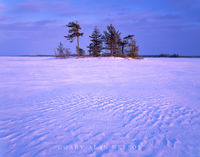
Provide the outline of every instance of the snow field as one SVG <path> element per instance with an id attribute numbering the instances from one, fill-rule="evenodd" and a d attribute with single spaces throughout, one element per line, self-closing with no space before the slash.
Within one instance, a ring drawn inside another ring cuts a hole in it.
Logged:
<path id="1" fill-rule="evenodd" d="M 35 156 L 39 157 L 48 156 L 109 156 L 176 156 L 200 156 L 200 71 L 198 68 L 200 65 L 200 59 L 155 59 L 146 58 L 142 60 L 130 60 L 118 58 L 88 58 L 74 59 L 76 58 L 65 59 L 22 57 L 0 57 L 0 119 L 0 156 L 4 157 Z"/>

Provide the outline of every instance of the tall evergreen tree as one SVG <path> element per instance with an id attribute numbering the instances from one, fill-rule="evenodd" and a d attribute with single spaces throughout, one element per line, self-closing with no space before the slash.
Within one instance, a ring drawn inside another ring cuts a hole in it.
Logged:
<path id="1" fill-rule="evenodd" d="M 95 27 L 93 32 L 91 36 L 88 36 L 92 39 L 90 40 L 91 42 L 88 47 L 89 49 L 89 51 L 90 55 L 97 56 L 95 57 L 99 56 L 103 48 L 102 45 L 103 47 L 102 43 L 103 45 L 102 35 L 101 35 L 99 30 Z"/>
<path id="2" fill-rule="evenodd" d="M 93 43 L 90 43 L 88 47 L 86 48 L 88 48 L 89 56 L 92 56 L 93 47 Z"/>
<path id="3" fill-rule="evenodd" d="M 79 37 L 82 36 L 83 36 L 84 33 L 80 33 L 81 28 L 79 24 L 77 23 L 79 22 L 69 22 L 66 26 L 69 28 L 68 33 L 70 33 L 66 36 L 63 36 L 69 40 L 71 41 L 69 42 L 73 42 L 74 38 L 77 38 L 77 53 L 79 57 L 80 55 L 79 41 Z"/>
<path id="4" fill-rule="evenodd" d="M 107 25 L 107 31 L 104 31 L 104 35 L 103 36 L 104 42 L 106 46 L 105 48 L 110 50 L 110 55 L 112 56 L 116 54 L 117 52 L 118 54 L 119 49 L 120 37 L 121 33 L 115 29 L 115 28 L 111 23 L 108 27 Z"/>

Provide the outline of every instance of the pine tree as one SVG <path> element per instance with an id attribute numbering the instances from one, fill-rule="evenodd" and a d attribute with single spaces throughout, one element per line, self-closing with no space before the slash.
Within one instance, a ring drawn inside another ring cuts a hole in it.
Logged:
<path id="1" fill-rule="evenodd" d="M 69 42 L 73 42 L 74 38 L 77 38 L 77 53 L 79 57 L 80 55 L 79 41 L 79 37 L 82 36 L 83 36 L 84 33 L 80 33 L 79 31 L 81 30 L 80 24 L 79 26 L 78 22 L 69 22 L 68 25 L 65 25 L 69 28 L 68 33 L 70 33 L 66 36 L 63 36 L 69 40 L 71 41 Z"/>
<path id="2" fill-rule="evenodd" d="M 133 58 L 140 56 L 138 55 L 139 47 L 139 46 L 136 45 L 136 43 L 135 39 L 133 39 L 131 45 L 131 52 L 130 56 Z"/>
<path id="3" fill-rule="evenodd" d="M 139 48 L 136 44 L 136 42 L 134 38 L 133 39 L 134 35 L 129 35 L 127 36 L 123 39 L 127 40 L 128 46 L 128 56 L 132 57 L 133 58 L 138 57 L 138 54 Z"/>
<path id="4" fill-rule="evenodd" d="M 122 41 L 120 41 L 121 51 L 121 55 L 124 56 L 125 56 L 124 49 L 125 51 L 125 47 L 129 44 L 128 43 L 127 41 L 124 37 Z"/>
<path id="5" fill-rule="evenodd" d="M 115 28 L 111 23 L 108 27 L 107 25 L 107 31 L 104 31 L 104 35 L 103 36 L 104 42 L 106 46 L 105 49 L 109 49 L 110 50 L 110 54 L 111 56 L 116 55 L 119 51 L 120 46 L 119 45 L 120 37 L 121 33 L 115 29 Z"/>
<path id="6" fill-rule="evenodd" d="M 66 56 L 64 52 L 65 50 L 65 48 L 64 48 L 62 43 L 60 42 L 58 46 L 57 50 L 59 53 L 58 57 L 59 56 L 60 57 L 64 57 L 65 59 Z"/>
<path id="7" fill-rule="evenodd" d="M 88 47 L 89 49 L 89 54 L 96 57 L 99 56 L 103 48 L 102 45 L 103 41 L 102 39 L 102 35 L 101 35 L 99 30 L 95 27 L 93 32 L 91 36 L 88 36 L 92 39 L 90 40 L 91 42 Z"/>
<path id="8" fill-rule="evenodd" d="M 90 43 L 88 47 L 86 47 L 90 50 L 88 50 L 89 54 L 89 56 L 92 56 L 93 47 L 93 43 Z"/>

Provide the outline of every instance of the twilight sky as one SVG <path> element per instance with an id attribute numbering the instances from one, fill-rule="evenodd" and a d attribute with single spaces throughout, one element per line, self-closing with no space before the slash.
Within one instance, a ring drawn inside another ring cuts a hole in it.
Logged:
<path id="1" fill-rule="evenodd" d="M 90 43 L 88 37 L 96 26 L 102 31 L 106 29 L 106 25 L 111 24 L 111 23 L 122 32 L 122 37 L 129 34 L 134 34 L 138 45 L 140 46 L 140 54 L 178 53 L 180 55 L 200 55 L 200 0 L 0 0 L 0 55 L 22 55 L 45 54 L 53 54 L 53 49 L 57 47 L 58 43 L 62 41 L 65 47 L 69 47 L 71 51 L 74 51 L 75 43 L 73 44 L 69 43 L 63 36 L 67 34 L 67 29 L 65 25 L 70 21 L 78 20 L 82 27 L 82 31 L 86 34 L 80 40 L 80 46 L 86 50 L 87 50 L 86 46 Z"/>

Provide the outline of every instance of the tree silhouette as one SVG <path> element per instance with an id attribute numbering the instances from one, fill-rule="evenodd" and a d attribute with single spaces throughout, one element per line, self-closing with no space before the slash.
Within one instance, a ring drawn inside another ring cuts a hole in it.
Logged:
<path id="1" fill-rule="evenodd" d="M 129 35 L 127 36 L 123 39 L 127 40 L 128 46 L 128 56 L 132 57 L 133 58 L 138 57 L 138 52 L 139 48 L 136 44 L 136 42 L 134 38 L 133 39 L 134 35 Z"/>
<path id="2" fill-rule="evenodd" d="M 124 56 L 125 56 L 124 51 L 125 47 L 129 44 L 128 43 L 127 39 L 123 38 L 124 39 L 119 41 L 121 42 L 119 43 L 121 47 L 121 55 Z"/>
<path id="3" fill-rule="evenodd" d="M 89 49 L 90 56 L 91 55 L 96 56 L 96 57 L 100 55 L 100 53 L 102 50 L 103 49 L 102 44 L 103 43 L 102 36 L 100 33 L 100 31 L 95 27 L 93 32 L 91 36 L 88 36 L 92 39 L 90 40 L 91 42 L 88 47 Z"/>
<path id="4" fill-rule="evenodd" d="M 58 57 L 59 56 L 60 57 L 64 57 L 65 59 L 66 56 L 64 52 L 65 50 L 65 48 L 64 48 L 62 43 L 60 42 L 58 46 L 57 50 L 59 53 Z"/>
<path id="5" fill-rule="evenodd" d="M 73 42 L 74 38 L 77 38 L 77 53 L 79 57 L 80 55 L 79 40 L 79 37 L 82 36 L 83 36 L 84 33 L 80 33 L 79 31 L 81 30 L 80 24 L 79 26 L 78 22 L 69 22 L 66 26 L 69 28 L 68 33 L 70 33 L 66 36 L 63 36 L 69 40 L 71 41 L 69 42 Z"/>
<path id="6" fill-rule="evenodd" d="M 103 36 L 104 42 L 106 46 L 105 49 L 109 49 L 110 51 L 110 55 L 112 56 L 114 56 L 112 55 L 117 53 L 119 49 L 120 37 L 121 33 L 115 29 L 115 28 L 111 23 L 108 27 L 107 25 L 107 31 L 104 31 L 104 35 Z"/>

